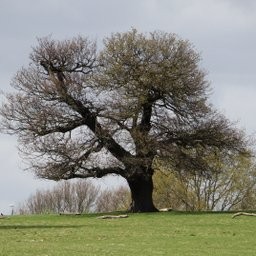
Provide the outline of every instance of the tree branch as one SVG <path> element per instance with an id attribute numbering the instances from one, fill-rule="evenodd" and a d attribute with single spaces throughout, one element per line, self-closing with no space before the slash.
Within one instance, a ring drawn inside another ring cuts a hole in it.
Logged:
<path id="1" fill-rule="evenodd" d="M 67 180 L 75 178 L 91 178 L 89 177 L 96 178 L 101 178 L 109 174 L 114 173 L 112 174 L 117 174 L 123 176 L 124 176 L 124 170 L 118 167 L 104 168 L 104 169 L 97 167 L 90 169 L 83 169 L 86 171 L 83 173 L 71 173 L 65 176 L 65 174 L 62 178 L 62 179 Z"/>
<path id="2" fill-rule="evenodd" d="M 42 136 L 57 132 L 64 133 L 72 131 L 74 129 L 83 125 L 85 125 L 85 123 L 83 119 L 79 119 L 81 120 L 73 120 L 68 123 L 67 123 L 63 126 L 56 126 L 53 128 L 48 128 L 38 127 L 38 130 L 37 128 L 36 132 L 38 136 Z"/>
<path id="3" fill-rule="evenodd" d="M 48 65 L 48 70 L 50 75 L 56 73 L 57 73 L 57 80 L 54 76 L 53 78 L 57 88 L 60 95 L 60 100 L 65 103 L 78 113 L 83 117 L 83 121 L 81 123 L 85 125 L 98 137 L 101 142 L 118 160 L 122 161 L 123 158 L 133 157 L 132 155 L 116 142 L 108 132 L 107 130 L 103 129 L 101 125 L 97 121 L 97 115 L 91 112 L 88 107 L 84 106 L 84 104 L 79 100 L 73 98 L 68 92 L 65 83 L 66 81 L 62 78 L 64 77 L 63 73 L 59 70 L 52 68 L 52 65 Z M 65 128 L 66 127 L 57 127 L 61 131 L 68 131 L 69 127 Z"/>

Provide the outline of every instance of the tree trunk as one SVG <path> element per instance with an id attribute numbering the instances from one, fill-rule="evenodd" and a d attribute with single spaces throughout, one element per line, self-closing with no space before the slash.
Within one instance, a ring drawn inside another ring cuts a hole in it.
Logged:
<path id="1" fill-rule="evenodd" d="M 154 212 L 158 211 L 154 205 L 152 196 L 153 192 L 153 186 L 152 175 L 144 174 L 137 175 L 135 174 L 134 176 L 127 178 L 128 183 L 131 191 L 131 197 L 132 201 L 130 211 L 133 212 Z"/>

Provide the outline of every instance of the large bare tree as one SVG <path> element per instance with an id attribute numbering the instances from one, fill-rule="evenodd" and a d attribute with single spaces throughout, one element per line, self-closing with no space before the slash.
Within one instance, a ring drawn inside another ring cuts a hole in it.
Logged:
<path id="1" fill-rule="evenodd" d="M 40 177 L 54 180 L 95 177 L 99 178 L 109 174 L 118 174 L 126 179 L 130 188 L 132 200 L 131 210 L 137 212 L 156 211 L 152 198 L 153 185 L 152 180 L 154 162 L 156 158 L 167 158 L 173 169 L 185 171 L 193 168 L 203 172 L 207 163 L 201 155 L 210 151 L 219 150 L 232 154 L 234 151 L 242 153 L 246 151 L 246 142 L 243 134 L 239 131 L 224 117 L 215 111 L 208 102 L 209 85 L 205 77 L 205 73 L 200 67 L 200 57 L 189 42 L 169 33 L 155 32 L 143 35 L 134 29 L 125 33 L 116 33 L 105 39 L 101 50 L 96 50 L 96 44 L 87 38 L 79 37 L 70 40 L 56 41 L 50 38 L 39 39 L 38 45 L 33 50 L 30 56 L 31 64 L 17 73 L 12 82 L 15 92 L 6 95 L 6 102 L 1 109 L 1 125 L 4 132 L 18 134 L 20 149 L 29 161 L 31 169 Z"/>

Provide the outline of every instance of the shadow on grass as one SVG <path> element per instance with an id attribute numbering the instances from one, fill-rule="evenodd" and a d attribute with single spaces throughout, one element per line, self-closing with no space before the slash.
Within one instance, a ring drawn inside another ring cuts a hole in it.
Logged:
<path id="1" fill-rule="evenodd" d="M 2 225 L 4 226 L 0 226 L 0 230 L 11 230 L 11 229 L 15 230 L 22 229 L 49 229 L 53 228 L 58 229 L 66 229 L 81 228 L 86 226 L 84 225 Z"/>

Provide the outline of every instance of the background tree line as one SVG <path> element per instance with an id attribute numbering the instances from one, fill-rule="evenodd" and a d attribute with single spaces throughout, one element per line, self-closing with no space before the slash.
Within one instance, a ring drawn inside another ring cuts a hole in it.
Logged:
<path id="1" fill-rule="evenodd" d="M 205 210 L 209 211 L 246 210 L 251 210 L 256 209 L 256 169 L 253 160 L 245 156 L 233 156 L 232 160 L 228 158 L 229 162 L 220 154 L 208 156 L 209 163 L 215 171 L 204 175 L 198 172 L 185 173 L 173 171 L 168 163 L 156 161 L 155 165 L 156 171 L 153 177 L 154 187 L 154 192 L 153 197 L 154 203 L 159 209 L 164 208 L 171 208 L 175 210 L 196 211 L 201 211 Z M 129 209 L 131 201 L 130 191 L 128 186 L 121 186 L 115 189 L 102 189 L 90 180 L 78 180 L 75 182 L 66 181 L 58 183 L 52 190 L 39 190 L 25 201 L 18 211 L 22 214 L 27 213 L 32 214 L 68 212 L 75 213 L 102 212 L 108 212 Z"/>
<path id="2" fill-rule="evenodd" d="M 32 214 L 55 213 L 78 213 L 101 212 L 107 212 L 126 209 L 129 207 L 130 201 L 128 188 L 121 186 L 113 190 L 105 189 L 101 189 L 100 187 L 90 180 L 78 180 L 74 182 L 66 181 L 59 182 L 56 186 L 51 189 L 45 190 L 37 190 L 35 194 L 31 195 L 25 202 L 21 204 L 18 210 L 18 214 Z"/>
<path id="3" fill-rule="evenodd" d="M 220 152 L 216 155 L 208 156 L 208 162 L 212 169 L 212 172 L 201 173 L 194 170 L 188 173 L 172 171 L 168 165 L 159 167 L 154 176 L 154 202 L 158 208 L 168 207 L 168 208 L 191 211 L 199 211 L 203 210 L 212 211 L 245 210 L 251 210 L 256 209 L 256 168 L 254 161 L 246 156 L 234 156 L 224 159 Z"/>

